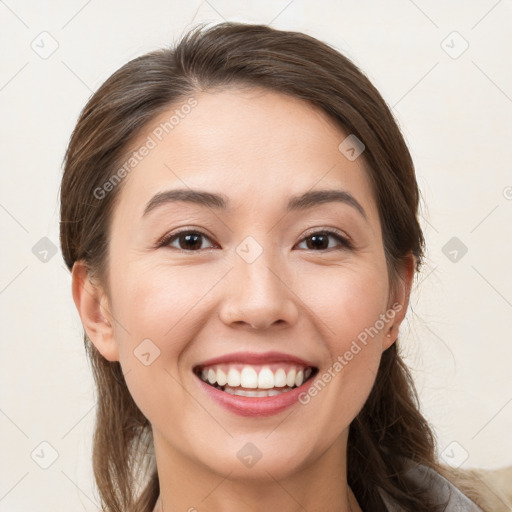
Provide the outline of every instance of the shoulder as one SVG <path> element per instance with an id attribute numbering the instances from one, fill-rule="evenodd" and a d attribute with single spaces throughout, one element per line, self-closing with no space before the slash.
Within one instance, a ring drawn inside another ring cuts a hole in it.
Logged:
<path id="1" fill-rule="evenodd" d="M 509 512 L 512 507 L 512 466 L 492 470 L 478 469 L 464 469 L 460 468 L 456 469 L 449 466 L 441 466 L 441 474 L 470 499 L 482 508 L 486 512 Z"/>
<path id="2" fill-rule="evenodd" d="M 437 470 L 405 458 L 404 463 L 405 470 L 404 475 L 405 479 L 417 489 L 423 489 L 427 494 L 432 506 L 442 506 L 445 512 L 512 512 L 512 467 L 495 470 L 471 469 L 455 469 L 445 465 L 437 466 Z M 388 512 L 405 512 L 403 508 L 380 488 L 380 493 Z"/>

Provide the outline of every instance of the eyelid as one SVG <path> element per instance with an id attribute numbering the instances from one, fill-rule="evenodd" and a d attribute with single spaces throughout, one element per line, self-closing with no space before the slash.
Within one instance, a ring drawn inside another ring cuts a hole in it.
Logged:
<path id="1" fill-rule="evenodd" d="M 213 238 L 202 229 L 191 227 L 185 227 L 180 229 L 177 231 L 172 231 L 163 235 L 163 236 L 159 238 L 155 244 L 155 248 L 163 247 L 168 245 L 173 238 L 175 238 L 184 233 L 191 234 L 189 233 L 194 233 L 208 239 L 214 245 Z M 186 251 L 182 249 L 177 249 L 186 252 L 200 252 L 198 251 Z"/>
<path id="2" fill-rule="evenodd" d="M 343 244 L 349 249 L 354 249 L 355 247 L 351 237 L 342 231 L 336 228 L 328 227 L 323 228 L 321 227 L 314 227 L 307 231 L 305 235 L 301 239 L 299 243 L 301 243 L 310 236 L 314 234 L 321 233 L 325 234 L 329 236 L 336 236 L 340 238 Z M 326 252 L 324 251 L 314 251 L 317 252 Z"/>
<path id="3" fill-rule="evenodd" d="M 311 234 L 320 233 L 335 234 L 348 241 L 351 241 L 351 238 L 344 232 L 336 228 L 330 227 L 315 227 L 307 230 L 302 240 L 307 237 L 313 235 Z"/>

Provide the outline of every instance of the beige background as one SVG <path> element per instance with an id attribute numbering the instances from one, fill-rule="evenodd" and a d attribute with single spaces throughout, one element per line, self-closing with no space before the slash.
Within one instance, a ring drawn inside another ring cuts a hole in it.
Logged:
<path id="1" fill-rule="evenodd" d="M 424 200 L 422 222 L 429 245 L 425 268 L 416 285 L 406 325 L 402 329 L 402 343 L 417 382 L 425 413 L 436 429 L 443 458 L 454 466 L 492 468 L 512 463 L 512 387 L 509 367 L 512 361 L 512 235 L 512 70 L 510 58 L 512 47 L 512 1 L 458 1 L 394 0 L 385 2 L 308 0 L 240 1 L 55 1 L 37 2 L 4 0 L 0 2 L 0 66 L 1 152 L 0 223 L 3 243 L 0 269 L 1 361 L 0 425 L 3 449 L 0 472 L 0 511 L 98 511 L 89 462 L 94 411 L 92 379 L 81 340 L 81 326 L 70 295 L 70 278 L 59 254 L 50 251 L 58 242 L 58 191 L 63 153 L 78 115 L 91 93 L 114 71 L 131 58 L 171 42 L 196 22 L 230 20 L 272 24 L 276 28 L 303 31 L 330 43 L 353 59 L 367 74 L 391 105 L 413 153 Z M 462 257 L 462 242 L 468 250 Z"/>

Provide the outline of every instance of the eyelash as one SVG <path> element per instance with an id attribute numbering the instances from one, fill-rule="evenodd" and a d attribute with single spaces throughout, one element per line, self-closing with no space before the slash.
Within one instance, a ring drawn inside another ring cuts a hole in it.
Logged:
<path id="1" fill-rule="evenodd" d="M 352 242 L 338 231 L 331 229 L 325 229 L 312 232 L 302 239 L 299 243 L 301 243 L 315 235 L 325 235 L 334 237 L 339 241 L 341 246 L 338 250 L 348 249 L 350 250 L 354 249 Z M 210 240 L 209 236 L 199 231 L 191 229 L 184 229 L 184 230 L 166 235 L 157 243 L 157 248 L 168 246 L 174 239 L 178 239 L 180 235 L 191 234 L 201 236 Z M 332 250 L 337 248 L 329 248 L 327 249 L 322 249 L 318 250 L 310 249 L 305 249 L 314 252 L 324 252 Z M 182 252 L 198 252 L 202 250 L 193 250 L 174 248 Z"/>

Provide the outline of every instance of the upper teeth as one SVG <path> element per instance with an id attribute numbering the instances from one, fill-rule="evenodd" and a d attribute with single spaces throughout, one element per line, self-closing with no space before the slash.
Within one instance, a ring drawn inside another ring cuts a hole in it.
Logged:
<path id="1" fill-rule="evenodd" d="M 217 384 L 220 386 L 240 387 L 251 389 L 265 389 L 299 386 L 312 374 L 312 368 L 296 367 L 286 370 L 281 367 L 274 371 L 265 365 L 258 370 L 252 366 L 246 365 L 239 371 L 236 367 L 232 366 L 222 368 L 217 366 L 213 367 L 203 368 L 201 374 L 202 380 L 211 384 Z"/>

